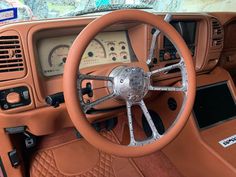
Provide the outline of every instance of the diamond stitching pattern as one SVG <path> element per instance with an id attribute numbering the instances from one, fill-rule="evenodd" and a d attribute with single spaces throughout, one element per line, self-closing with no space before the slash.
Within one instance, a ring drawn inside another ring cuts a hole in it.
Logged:
<path id="1" fill-rule="evenodd" d="M 53 154 L 52 149 L 45 149 L 47 150 L 37 152 L 31 165 L 30 174 L 31 177 L 115 177 L 115 175 L 112 166 L 112 162 L 113 158 L 112 155 L 105 153 L 100 151 L 100 155 L 99 160 L 96 166 L 95 166 L 90 170 L 86 172 L 76 175 L 67 176 L 63 174 L 61 174 L 57 168 L 54 158 Z M 102 135 L 114 142 L 116 141 L 112 133 L 110 132 L 103 132 Z"/>

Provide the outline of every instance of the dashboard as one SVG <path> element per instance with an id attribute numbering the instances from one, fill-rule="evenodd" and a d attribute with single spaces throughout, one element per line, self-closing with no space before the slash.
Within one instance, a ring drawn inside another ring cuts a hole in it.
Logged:
<path id="1" fill-rule="evenodd" d="M 9 63 L 7 69 L 0 66 L 0 98 L 1 102 L 0 109 L 0 113 L 11 115 L 15 113 L 24 112 L 38 108 L 48 108 L 44 100 L 47 96 L 63 92 L 62 77 L 69 50 L 77 35 L 82 31 L 84 27 L 95 19 L 95 17 L 82 17 L 84 18 L 63 19 L 65 20 L 34 21 L 30 23 L 17 24 L 4 26 L 0 31 L 2 37 L 0 40 L 1 46 L 6 45 L 7 49 L 4 48 L 0 49 L 2 53 L 0 57 L 7 57 L 13 59 Z M 125 22 L 112 25 L 106 28 L 93 39 L 87 47 L 81 59 L 80 68 L 87 72 L 99 65 L 96 72 L 102 72 L 103 64 L 116 64 L 120 63 L 132 65 L 145 62 L 149 54 L 153 34 L 152 31 L 153 27 L 149 25 L 136 22 Z M 222 27 L 217 18 L 210 15 L 196 14 L 191 14 L 187 15 L 175 14 L 171 24 L 180 34 L 186 42 L 191 52 L 197 73 L 207 72 L 214 68 L 218 62 L 220 55 L 223 46 L 221 42 L 223 37 Z M 153 62 L 149 69 L 153 70 L 165 67 L 176 63 L 180 60 L 178 52 L 167 38 L 162 34 L 157 37 L 156 46 L 153 57 Z M 153 78 L 153 84 L 165 85 L 165 83 L 177 81 L 180 79 L 180 72 L 177 70 L 166 73 L 161 73 Z M 14 96 L 18 97 L 14 100 L 10 99 Z M 9 46 L 9 41 L 15 46 Z M 90 99 L 97 99 L 94 96 Z M 100 91 L 98 86 L 96 91 Z"/>
<path id="2" fill-rule="evenodd" d="M 80 69 L 97 65 L 112 63 L 120 62 L 127 63 L 131 62 L 130 48 L 128 39 L 126 31 L 117 31 L 113 32 L 103 32 L 98 34 L 90 43 L 84 53 L 82 57 L 80 65 Z M 64 69 L 64 65 L 66 61 L 70 47 L 75 39 L 77 35 L 68 35 L 66 36 L 57 37 L 49 38 L 44 38 L 40 40 L 37 45 L 38 51 L 38 55 L 41 67 L 41 70 L 44 76 L 54 76 L 62 74 Z"/>

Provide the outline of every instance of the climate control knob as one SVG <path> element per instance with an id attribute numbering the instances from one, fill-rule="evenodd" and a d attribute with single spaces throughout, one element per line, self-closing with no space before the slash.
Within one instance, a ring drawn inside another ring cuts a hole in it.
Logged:
<path id="1" fill-rule="evenodd" d="M 168 60 L 171 59 L 171 56 L 169 52 L 165 52 L 164 55 L 164 60 Z"/>

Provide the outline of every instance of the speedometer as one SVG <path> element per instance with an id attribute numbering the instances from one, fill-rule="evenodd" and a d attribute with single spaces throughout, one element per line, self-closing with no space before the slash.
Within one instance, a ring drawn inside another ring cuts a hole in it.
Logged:
<path id="1" fill-rule="evenodd" d="M 86 50 L 84 54 L 83 59 L 100 58 L 106 58 L 106 52 L 104 47 L 102 43 L 96 39 L 95 39 L 91 41 Z"/>
<path id="2" fill-rule="evenodd" d="M 89 66 L 97 65 L 98 64 L 103 61 L 107 58 L 106 51 L 104 46 L 99 40 L 95 39 L 93 40 L 92 40 L 85 51 L 81 61 L 81 66 L 79 67 L 83 68 Z"/>

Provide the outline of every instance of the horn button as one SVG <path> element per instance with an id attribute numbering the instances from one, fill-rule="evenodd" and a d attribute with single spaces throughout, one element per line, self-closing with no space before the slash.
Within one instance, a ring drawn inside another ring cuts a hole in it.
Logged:
<path id="1" fill-rule="evenodd" d="M 150 83 L 150 80 L 148 76 L 144 71 L 142 68 L 136 67 L 129 67 L 121 66 L 123 67 L 118 67 L 113 70 L 110 74 L 110 77 L 114 77 L 113 84 L 109 83 L 109 90 L 117 95 L 117 98 L 120 99 L 134 103 L 136 102 L 140 102 L 145 96 L 148 92 L 148 88 Z"/>

